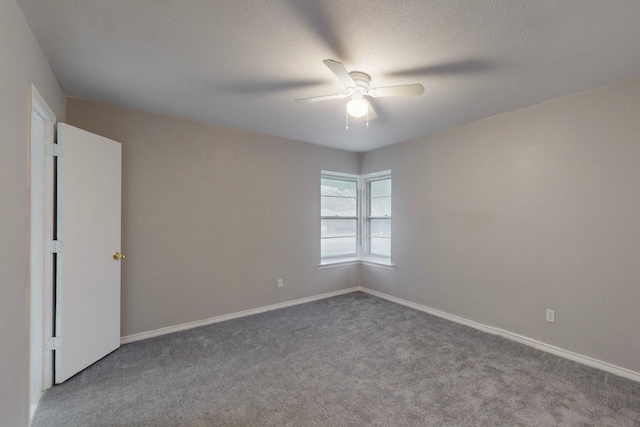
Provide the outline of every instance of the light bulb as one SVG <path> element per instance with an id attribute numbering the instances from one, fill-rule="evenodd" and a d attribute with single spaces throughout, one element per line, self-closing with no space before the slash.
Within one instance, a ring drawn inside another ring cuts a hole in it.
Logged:
<path id="1" fill-rule="evenodd" d="M 361 98 L 355 98 L 347 103 L 347 111 L 351 116 L 356 117 L 361 117 L 367 114 L 368 109 L 369 105 L 367 101 Z"/>

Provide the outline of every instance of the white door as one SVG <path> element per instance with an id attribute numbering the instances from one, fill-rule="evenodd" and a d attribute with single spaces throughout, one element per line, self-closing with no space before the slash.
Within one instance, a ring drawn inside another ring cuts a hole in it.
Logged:
<path id="1" fill-rule="evenodd" d="M 58 168 L 57 177 L 58 199 L 57 237 L 62 243 L 62 251 L 57 255 L 56 312 L 56 337 L 60 338 L 55 353 L 55 383 L 61 383 L 116 349 L 120 346 L 120 259 L 116 259 L 121 249 L 121 144 L 60 122 L 58 126 L 58 143 L 62 148 L 62 155 L 58 157 Z"/>

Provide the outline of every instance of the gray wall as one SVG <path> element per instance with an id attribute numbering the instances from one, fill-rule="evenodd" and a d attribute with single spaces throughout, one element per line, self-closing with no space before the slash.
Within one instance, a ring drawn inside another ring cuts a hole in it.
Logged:
<path id="1" fill-rule="evenodd" d="M 640 372 L 640 176 L 640 79 L 574 95 L 476 122 L 437 134 L 363 154 L 362 173 L 393 169 L 393 259 L 398 267 L 392 271 L 363 267 L 361 282 L 367 287 L 455 315 L 515 333 L 626 368 Z M 545 308 L 556 309 L 556 324 L 545 323 Z"/>
<path id="2" fill-rule="evenodd" d="M 61 89 L 27 24 L 21 10 L 13 0 L 0 0 L 0 137 L 2 152 L 0 156 L 0 231 L 0 363 L 0 424 L 10 426 L 23 426 L 28 424 L 28 389 L 29 385 L 28 364 L 28 266 L 29 244 L 29 176 L 30 82 L 34 83 L 58 118 L 63 120 L 65 116 L 65 100 Z"/>
<path id="3" fill-rule="evenodd" d="M 68 123 L 121 142 L 123 147 L 123 252 L 127 255 L 122 267 L 122 336 L 128 335 L 352 287 L 358 285 L 358 266 L 318 270 L 320 247 L 319 195 L 320 170 L 325 169 L 351 173 L 358 173 L 359 159 L 357 154 L 253 133 L 210 124 L 200 123 L 103 104 L 70 98 L 67 103 Z M 276 280 L 284 278 L 284 288 L 276 289 Z"/>

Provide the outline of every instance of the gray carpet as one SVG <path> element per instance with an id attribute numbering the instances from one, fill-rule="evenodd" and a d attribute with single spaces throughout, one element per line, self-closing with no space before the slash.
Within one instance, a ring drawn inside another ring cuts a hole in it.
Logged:
<path id="1" fill-rule="evenodd" d="M 61 385 L 52 388 L 44 396 L 35 417 L 33 427 L 62 426 L 364 426 L 419 426 L 423 425 L 472 426 L 640 426 L 640 384 L 610 374 L 359 292 L 128 344 Z"/>

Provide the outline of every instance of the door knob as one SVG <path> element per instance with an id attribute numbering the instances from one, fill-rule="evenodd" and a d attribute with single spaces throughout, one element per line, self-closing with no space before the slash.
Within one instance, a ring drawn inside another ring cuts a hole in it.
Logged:
<path id="1" fill-rule="evenodd" d="M 116 252 L 113 255 L 113 259 L 116 260 L 124 259 L 125 257 L 124 253 Z"/>

